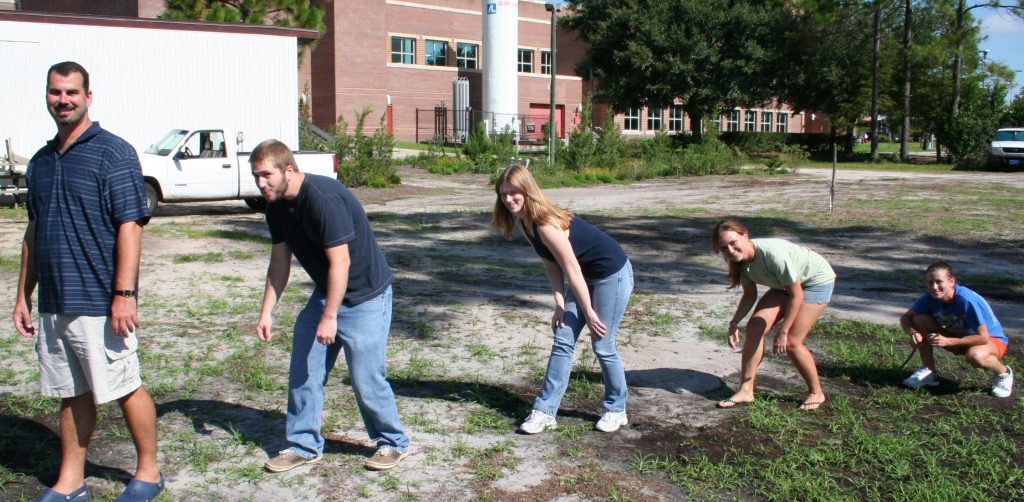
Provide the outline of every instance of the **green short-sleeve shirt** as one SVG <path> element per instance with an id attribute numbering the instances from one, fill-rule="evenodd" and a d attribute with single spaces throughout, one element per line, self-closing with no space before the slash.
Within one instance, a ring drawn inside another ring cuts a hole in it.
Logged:
<path id="1" fill-rule="evenodd" d="M 741 263 L 741 284 L 755 283 L 778 289 L 785 289 L 791 284 L 798 281 L 803 286 L 814 286 L 834 281 L 836 275 L 830 265 L 823 257 L 806 247 L 781 239 L 751 239 L 755 246 L 755 256 L 752 261 Z"/>

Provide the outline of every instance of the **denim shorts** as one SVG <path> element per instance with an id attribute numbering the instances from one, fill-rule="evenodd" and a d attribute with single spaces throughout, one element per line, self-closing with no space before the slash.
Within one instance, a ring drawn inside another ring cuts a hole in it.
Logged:
<path id="1" fill-rule="evenodd" d="M 803 291 L 804 295 L 803 304 L 820 305 L 829 303 L 834 289 L 835 280 L 829 282 L 812 286 L 803 286 Z M 772 288 L 777 291 L 788 294 L 788 290 Z"/>
<path id="2" fill-rule="evenodd" d="M 804 296 L 803 303 L 813 305 L 821 305 L 829 303 L 834 289 L 835 282 L 834 280 L 829 282 L 812 286 L 804 286 L 803 289 Z"/>

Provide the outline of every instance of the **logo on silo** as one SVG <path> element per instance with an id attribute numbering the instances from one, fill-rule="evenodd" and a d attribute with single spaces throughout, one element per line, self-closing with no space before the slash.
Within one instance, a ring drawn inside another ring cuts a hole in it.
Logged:
<path id="1" fill-rule="evenodd" d="M 486 13 L 489 14 L 496 14 L 497 12 L 497 4 L 495 3 L 490 3 L 486 4 Z"/>

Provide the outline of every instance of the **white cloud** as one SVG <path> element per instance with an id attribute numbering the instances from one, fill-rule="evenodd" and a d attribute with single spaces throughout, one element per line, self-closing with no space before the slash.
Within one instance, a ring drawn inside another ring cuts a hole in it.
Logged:
<path id="1" fill-rule="evenodd" d="M 1024 36 L 1024 20 L 1009 15 L 1005 13 L 986 12 L 983 16 L 979 16 L 983 33 L 990 35 L 1015 35 Z"/>

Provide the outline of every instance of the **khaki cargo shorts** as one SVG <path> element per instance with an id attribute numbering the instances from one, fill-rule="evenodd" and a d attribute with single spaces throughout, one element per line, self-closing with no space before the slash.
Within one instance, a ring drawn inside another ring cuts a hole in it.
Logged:
<path id="1" fill-rule="evenodd" d="M 134 332 L 130 337 L 115 336 L 109 317 L 78 316 L 42 313 L 40 317 L 41 332 L 37 338 L 36 349 L 40 365 L 41 392 L 44 396 L 65 398 L 76 397 L 92 390 L 95 403 L 105 403 L 125 396 L 142 386 L 137 353 L 138 339 Z"/>

